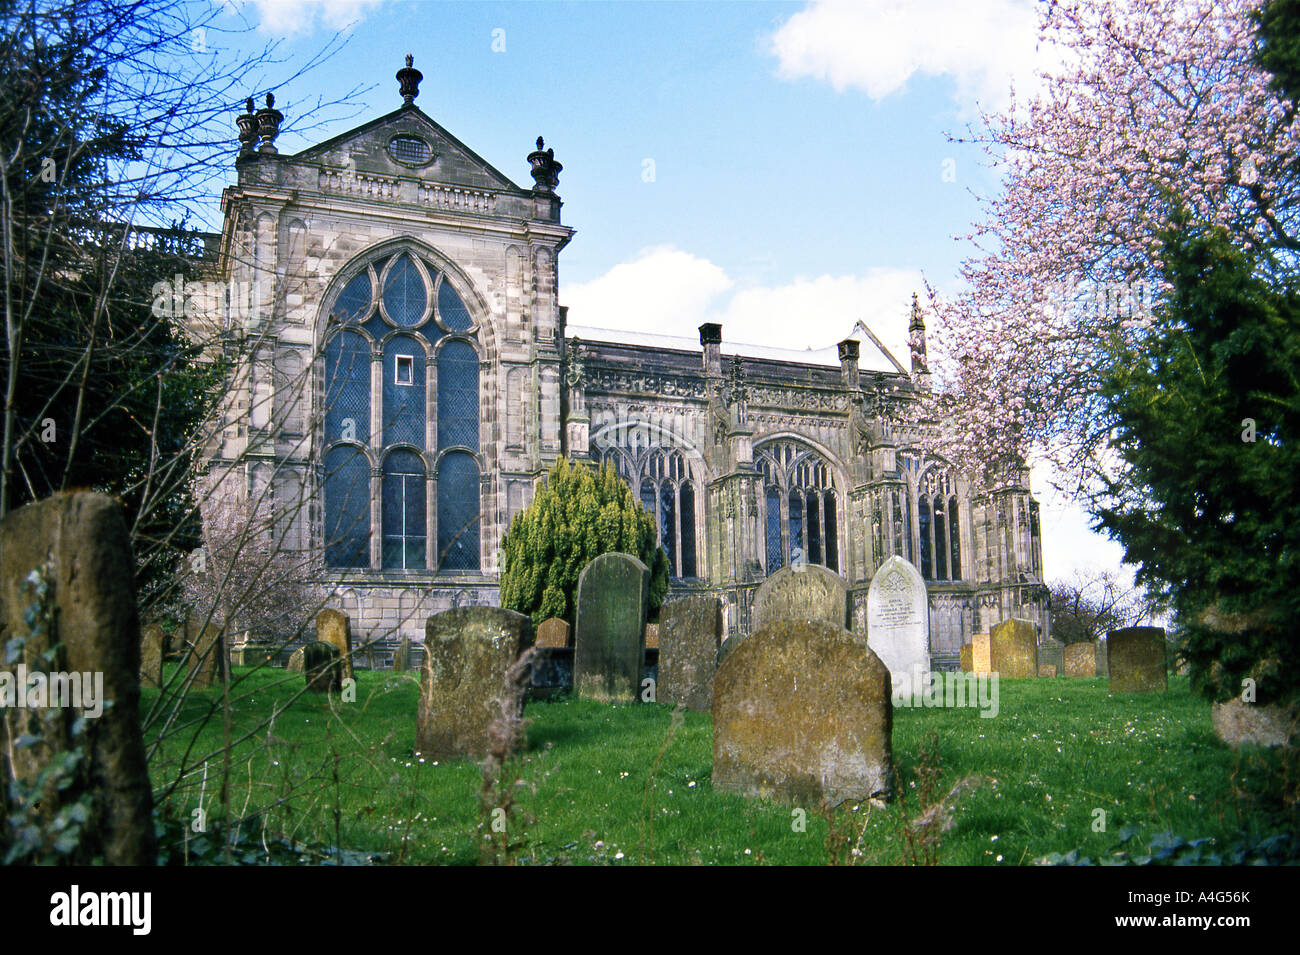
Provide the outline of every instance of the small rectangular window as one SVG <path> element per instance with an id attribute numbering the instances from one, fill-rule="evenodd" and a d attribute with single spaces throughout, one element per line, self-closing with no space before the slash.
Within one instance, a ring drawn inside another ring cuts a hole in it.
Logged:
<path id="1" fill-rule="evenodd" d="M 395 383 L 399 385 L 405 385 L 409 386 L 414 384 L 413 372 L 414 366 L 414 356 L 410 355 L 396 355 L 395 374 Z"/>

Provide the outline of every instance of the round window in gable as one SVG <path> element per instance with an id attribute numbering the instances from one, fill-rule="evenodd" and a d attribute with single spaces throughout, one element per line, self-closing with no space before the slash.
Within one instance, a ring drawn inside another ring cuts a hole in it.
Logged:
<path id="1" fill-rule="evenodd" d="M 434 159 L 431 146 L 424 140 L 418 137 L 409 135 L 399 135 L 393 137 L 388 144 L 388 151 L 391 158 L 395 161 L 404 165 L 416 167 L 426 165 Z"/>

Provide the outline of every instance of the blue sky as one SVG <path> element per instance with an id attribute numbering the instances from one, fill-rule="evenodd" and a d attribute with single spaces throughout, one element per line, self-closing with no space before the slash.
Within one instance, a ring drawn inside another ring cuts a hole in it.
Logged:
<path id="1" fill-rule="evenodd" d="M 342 27 L 347 42 L 327 64 L 276 92 L 288 129 L 278 142 L 293 152 L 400 106 L 394 74 L 409 51 L 424 76 L 417 105 L 520 185 L 531 185 L 525 158 L 540 133 L 565 167 L 560 182 L 564 220 L 578 232 L 560 258 L 560 297 L 575 324 L 693 336 L 700 322 L 721 320 L 727 340 L 802 349 L 831 346 L 863 318 L 904 362 L 908 303 L 923 277 L 952 292 L 971 222 L 981 211 L 974 194 L 993 194 L 999 186 L 977 147 L 949 142 L 985 109 L 1002 108 L 1010 82 L 1030 90 L 1047 53 L 1037 49 L 1033 0 L 814 0 L 810 2 L 494 3 L 408 0 L 229 0 L 230 9 L 257 26 L 244 47 L 282 37 L 281 54 L 304 60 Z M 1047 578 L 1119 563 L 1119 549 L 1087 531 L 1085 515 L 1051 493 L 1040 475 L 1034 487 L 1043 504 Z M 367 87 L 354 113 L 336 110 L 331 121 L 305 138 L 292 130 L 294 119 L 319 98 L 337 99 L 356 86 Z M 268 78 L 250 76 L 248 93 L 264 90 Z"/>

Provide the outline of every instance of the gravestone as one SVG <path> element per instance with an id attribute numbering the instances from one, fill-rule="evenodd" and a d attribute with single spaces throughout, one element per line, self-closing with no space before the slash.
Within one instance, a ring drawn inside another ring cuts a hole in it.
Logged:
<path id="1" fill-rule="evenodd" d="M 1167 688 L 1166 645 L 1164 628 L 1156 627 L 1130 627 L 1110 631 L 1108 637 L 1108 663 L 1109 689 L 1111 693 L 1164 692 Z"/>
<path id="2" fill-rule="evenodd" d="M 988 632 L 972 634 L 972 672 L 983 675 L 993 673 L 992 662 L 992 652 L 991 637 Z"/>
<path id="3" fill-rule="evenodd" d="M 417 722 L 416 750 L 427 759 L 448 759 L 465 756 L 481 759 L 487 755 L 490 745 L 490 725 L 499 712 L 506 675 L 529 639 L 530 618 L 512 611 L 493 607 L 475 606 L 449 609 L 426 619 L 425 658 L 422 669 L 420 701 Z"/>
<path id="4" fill-rule="evenodd" d="M 1056 664 L 1044 664 L 1040 663 L 1038 667 L 1038 676 L 1041 678 L 1056 678 L 1058 671 Z"/>
<path id="5" fill-rule="evenodd" d="M 316 693 L 340 692 L 342 688 L 342 678 L 341 655 L 333 644 L 317 641 L 302 647 L 303 659 L 303 670 L 307 689 Z"/>
<path id="6" fill-rule="evenodd" d="M 536 646 L 546 648 L 563 648 L 568 646 L 570 628 L 568 623 L 564 619 L 551 617 L 542 622 L 538 628 Z"/>
<path id="7" fill-rule="evenodd" d="M 972 644 L 965 644 L 960 649 L 960 672 L 967 673 L 973 672 L 973 648 Z"/>
<path id="8" fill-rule="evenodd" d="M 1244 745 L 1293 747 L 1300 744 L 1300 704 L 1268 704 L 1246 703 L 1238 697 L 1226 702 L 1216 702 L 1211 706 L 1212 726 L 1217 737 L 1231 747 L 1238 748 Z"/>
<path id="9" fill-rule="evenodd" d="M 659 649 L 659 624 L 653 623 L 647 623 L 645 629 L 645 647 L 647 650 L 652 649 Z"/>
<path id="10" fill-rule="evenodd" d="M 914 677 L 929 672 L 929 609 L 927 592 L 922 577 L 910 563 L 898 556 L 891 556 L 878 570 L 872 579 L 867 595 L 867 644 L 890 672 L 894 696 L 905 699 L 923 691 L 924 687 L 912 685 Z"/>
<path id="11" fill-rule="evenodd" d="M 140 677 L 142 686 L 161 687 L 166 640 L 166 634 L 162 627 L 156 624 L 152 624 L 144 628 L 141 635 L 140 650 L 141 654 Z"/>
<path id="12" fill-rule="evenodd" d="M 408 637 L 402 636 L 399 641 L 394 657 L 393 670 L 396 672 L 405 672 L 409 669 L 410 651 L 410 641 Z"/>
<path id="13" fill-rule="evenodd" d="M 1064 665 L 1063 672 L 1066 677 L 1083 678 L 1089 678 L 1097 676 L 1096 665 L 1096 646 L 1090 642 L 1078 642 L 1067 645 L 1064 650 Z"/>
<path id="14" fill-rule="evenodd" d="M 1001 678 L 1035 678 L 1039 676 L 1037 653 L 1038 648 L 1035 624 L 1030 621 L 1018 618 L 1010 618 L 994 626 L 990 632 L 990 640 L 993 672 L 997 672 Z"/>
<path id="15" fill-rule="evenodd" d="M 12 511 L 0 520 L 0 619 L 6 640 L 23 639 L 19 659 L 8 665 L 0 657 L 0 701 L 0 773 L 0 816 L 18 811 L 10 802 L 15 785 L 32 786 L 50 766 L 53 754 L 80 749 L 81 761 L 69 784 L 59 789 L 51 779 L 27 820 L 49 827 L 65 809 L 89 796 L 79 844 L 60 861 L 85 866 L 97 859 L 108 866 L 156 865 L 156 850 L 151 782 L 147 771 L 139 710 L 141 647 L 135 588 L 135 563 L 121 506 L 107 495 L 85 492 L 62 493 Z M 35 569 L 43 567 L 44 600 L 25 584 Z M 33 632 L 25 616 L 32 607 L 43 608 L 47 623 Z M 28 678 L 38 671 L 48 674 L 44 692 Z M 33 746 L 15 745 L 24 734 L 39 738 Z"/>
<path id="16" fill-rule="evenodd" d="M 819 565 L 806 563 L 781 568 L 762 582 L 755 594 L 751 610 L 750 633 L 755 632 L 778 620 L 819 620 L 838 627 L 846 626 L 848 605 L 846 584 L 838 575 Z"/>
<path id="17" fill-rule="evenodd" d="M 221 629 L 209 623 L 193 638 L 187 659 L 188 673 L 186 678 L 193 688 L 206 688 L 223 681 L 226 673 L 227 662 L 225 641 Z"/>
<path id="18" fill-rule="evenodd" d="M 1108 666 L 1108 645 L 1106 639 L 1103 638 L 1094 645 L 1095 653 L 1095 666 L 1096 676 L 1100 677 L 1109 675 Z"/>
<path id="19" fill-rule="evenodd" d="M 1065 645 L 1053 638 L 1049 637 L 1041 642 L 1038 649 L 1038 660 L 1039 666 L 1055 666 L 1058 674 L 1064 670 L 1064 653 Z"/>
<path id="20" fill-rule="evenodd" d="M 576 605 L 576 637 L 574 659 L 574 688 L 579 697 L 609 702 L 639 700 L 641 675 L 644 657 L 644 624 L 648 605 L 649 571 L 637 557 L 620 553 L 606 553 L 595 558 L 583 570 L 579 578 Z"/>
<path id="21" fill-rule="evenodd" d="M 719 656 L 721 633 L 721 600 L 710 595 L 689 595 L 667 601 L 660 609 L 659 676 L 656 691 L 657 702 L 685 705 L 690 710 L 708 712 L 712 707 L 713 684 Z"/>
<path id="22" fill-rule="evenodd" d="M 342 679 L 353 679 L 352 643 L 349 617 L 343 612 L 330 608 L 320 610 L 316 618 L 316 633 L 318 641 L 331 644 L 339 651 L 342 668 Z"/>
<path id="23" fill-rule="evenodd" d="M 285 669 L 294 672 L 302 672 L 304 669 L 304 647 L 299 647 L 292 652 Z"/>
<path id="24" fill-rule="evenodd" d="M 712 784 L 715 790 L 772 799 L 807 807 L 887 796 L 891 790 L 892 714 L 889 671 L 876 655 L 844 628 L 813 620 L 795 619 L 776 622 L 744 639 L 722 662 L 715 677 L 712 713 L 714 736 Z"/>

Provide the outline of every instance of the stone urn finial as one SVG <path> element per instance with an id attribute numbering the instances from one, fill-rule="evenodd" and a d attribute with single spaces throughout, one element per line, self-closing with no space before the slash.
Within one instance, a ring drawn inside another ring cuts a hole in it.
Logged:
<path id="1" fill-rule="evenodd" d="M 528 155 L 528 160 L 531 166 L 531 173 L 535 183 L 535 191 L 543 193 L 553 193 L 558 186 L 558 178 L 563 166 L 554 159 L 554 148 L 543 151 L 544 141 L 543 137 L 539 136 L 536 141 L 537 149 Z"/>
<path id="2" fill-rule="evenodd" d="M 397 72 L 396 78 L 399 82 L 399 87 L 403 100 L 403 107 L 413 106 L 415 98 L 419 95 L 419 84 L 423 77 L 422 73 L 413 67 L 413 55 L 408 53 L 405 58 L 405 67 Z"/>
<path id="3" fill-rule="evenodd" d="M 261 144 L 258 151 L 265 154 L 274 154 L 278 152 L 273 142 L 278 135 L 280 124 L 284 118 L 282 113 L 274 108 L 274 96 L 271 92 L 266 94 L 266 107 L 257 111 L 256 118 L 258 132 L 261 138 Z"/>
<path id="4" fill-rule="evenodd" d="M 257 119 L 254 109 L 254 102 L 252 97 L 248 97 L 245 104 L 245 113 L 237 116 L 236 121 L 239 131 L 240 155 L 247 155 L 253 153 L 258 138 L 257 125 Z"/>

